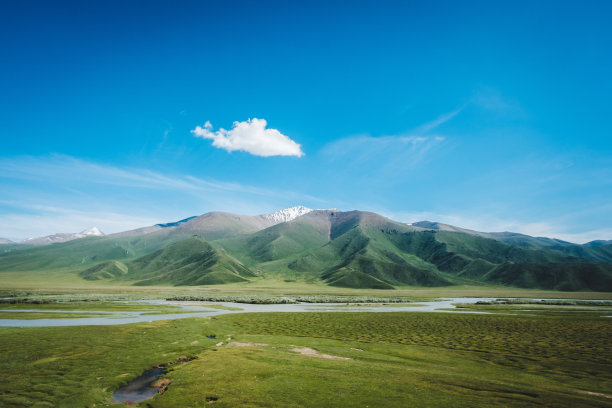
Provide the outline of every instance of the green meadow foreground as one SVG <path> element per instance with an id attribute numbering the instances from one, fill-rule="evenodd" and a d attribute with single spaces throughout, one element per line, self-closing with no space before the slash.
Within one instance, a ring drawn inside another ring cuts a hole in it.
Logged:
<path id="1" fill-rule="evenodd" d="M 112 392 L 137 377 L 145 370 L 162 365 L 168 370 L 161 380 L 168 385 L 164 393 L 135 405 L 143 407 L 381 407 L 518 406 L 593 407 L 612 406 L 612 319 L 612 307 L 575 305 L 467 305 L 468 310 L 491 312 L 495 314 L 429 313 L 415 312 L 393 313 L 257 313 L 158 321 L 128 325 L 24 328 L 0 327 L 0 407 L 120 407 L 126 405 L 112 401 Z M 6 319 L 10 309 L 77 311 L 135 310 L 151 313 L 172 311 L 171 306 L 108 303 L 102 301 L 0 306 L 1 317 Z"/>

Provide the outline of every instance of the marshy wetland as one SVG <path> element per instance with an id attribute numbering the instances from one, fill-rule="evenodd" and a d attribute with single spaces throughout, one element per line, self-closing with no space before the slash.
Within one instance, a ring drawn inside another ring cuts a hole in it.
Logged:
<path id="1" fill-rule="evenodd" d="M 351 302 L 264 304 L 219 302 L 215 304 L 192 301 L 84 297 L 24 296 L 20 302 L 0 304 L 2 319 L 30 321 L 44 320 L 112 319 L 120 321 L 127 313 L 150 319 L 139 323 L 53 327 L 0 327 L 0 405 L 10 407 L 120 407 L 128 404 L 146 407 L 305 407 L 372 406 L 383 407 L 512 406 L 599 407 L 612 405 L 612 307 L 609 300 L 598 301 L 459 298 L 445 300 L 406 298 L 387 303 L 357 304 Z M 160 379 L 140 388 L 149 398 L 133 404 L 116 392 L 153 368 Z M 435 308 L 444 313 L 428 311 Z"/>
<path id="2" fill-rule="evenodd" d="M 238 313 L 261 313 L 280 312 L 285 313 L 318 312 L 324 311 L 331 312 L 428 312 L 489 313 L 476 310 L 469 310 L 466 306 L 488 300 L 476 298 L 455 298 L 415 303 L 292 303 L 279 303 L 257 304 L 230 302 L 213 303 L 194 301 L 177 301 L 161 299 L 145 300 L 138 302 L 119 302 L 126 307 L 122 310 L 109 311 L 101 310 L 73 310 L 49 309 L 53 304 L 45 304 L 45 310 L 36 304 L 30 305 L 30 309 L 9 307 L 0 308 L 0 327 L 46 327 L 126 324 L 195 317 L 207 317 Z M 458 309 L 455 304 L 466 305 Z M 162 306 L 161 310 L 155 310 L 155 306 Z M 142 309 L 148 305 L 150 309 Z"/>

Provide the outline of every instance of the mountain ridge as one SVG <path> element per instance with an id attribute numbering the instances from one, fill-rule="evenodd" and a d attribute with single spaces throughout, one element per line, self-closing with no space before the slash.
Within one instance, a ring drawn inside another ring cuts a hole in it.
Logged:
<path id="1" fill-rule="evenodd" d="M 71 241 L 77 239 L 96 236 L 105 236 L 105 234 L 98 229 L 98 228 L 94 226 L 77 233 L 58 233 L 42 237 L 28 238 L 17 243 L 20 244 L 43 245 L 49 244 L 60 243 Z"/>
<path id="2" fill-rule="evenodd" d="M 199 216 L 192 216 L 176 221 L 172 221 L 109 234 L 112 237 L 121 237 L 143 235 L 169 228 L 181 227 L 185 230 L 198 230 L 203 218 L 216 217 L 221 218 L 226 217 L 238 219 L 249 224 L 248 228 L 243 227 L 243 232 L 251 233 L 283 222 L 287 222 L 313 211 L 324 211 L 340 213 L 348 213 L 352 211 L 341 211 L 336 209 L 320 210 L 315 210 L 298 205 L 269 213 L 252 216 L 248 215 L 240 215 L 227 212 L 217 211 L 205 213 Z M 427 221 L 426 220 L 405 224 L 412 227 L 431 230 L 460 232 L 499 240 L 504 242 L 516 244 L 520 246 L 536 246 L 547 247 L 563 245 L 578 245 L 590 247 L 598 247 L 612 244 L 612 240 L 595 240 L 582 244 L 574 243 L 551 237 L 535 237 L 520 233 L 507 231 L 499 232 L 483 232 L 434 221 Z M 29 244 L 41 245 L 64 242 L 90 236 L 106 236 L 94 226 L 78 233 L 58 233 L 40 237 L 28 238 L 17 242 L 0 237 L 0 244 Z"/>
<path id="3" fill-rule="evenodd" d="M 535 237 L 519 233 L 506 231 L 502 232 L 482 232 L 455 226 L 438 222 L 424 221 L 421 221 L 410 224 L 410 225 L 426 229 L 445 231 L 460 232 L 483 237 L 495 239 L 505 242 L 514 242 L 519 245 L 524 244 L 524 241 L 531 240 L 530 245 L 539 245 L 543 247 L 557 245 L 578 245 L 569 242 L 554 238 L 544 237 Z"/>
<path id="4" fill-rule="evenodd" d="M 602 242 L 587 246 L 508 233 L 482 233 L 438 223 L 421 222 L 410 225 L 392 220 L 375 213 L 362 211 L 315 210 L 295 207 L 274 217 L 236 215 L 224 212 L 213 212 L 171 223 L 104 236 L 91 236 L 62 243 L 19 249 L 8 246 L 9 250 L 0 255 L 0 271 L 73 271 L 83 280 L 108 280 L 139 285 L 208 285 L 248 281 L 254 279 L 277 279 L 355 288 L 389 289 L 406 286 L 445 286 L 457 284 L 490 284 L 547 289 L 612 291 L 612 245 Z"/>

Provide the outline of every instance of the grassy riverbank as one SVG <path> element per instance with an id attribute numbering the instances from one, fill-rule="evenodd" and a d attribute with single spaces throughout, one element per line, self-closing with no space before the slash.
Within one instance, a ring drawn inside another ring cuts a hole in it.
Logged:
<path id="1" fill-rule="evenodd" d="M 600 311 L 561 310 L 548 317 L 546 310 L 529 316 L 420 313 L 280 313 L 243 314 L 104 327 L 20 328 L 0 328 L 0 405 L 7 407 L 83 407 L 124 406 L 111 401 L 112 391 L 155 365 L 171 364 L 166 377 L 174 380 L 165 393 L 140 404 L 144 407 L 228 407 L 245 406 L 256 407 L 421 406 L 425 407 L 470 406 L 549 406 L 564 407 L 612 405 L 612 344 L 612 324 Z M 198 357 L 193 361 L 179 362 L 185 357 Z"/>
<path id="2" fill-rule="evenodd" d="M 413 301 L 432 300 L 442 297 L 536 298 L 567 299 L 591 299 L 612 300 L 612 292 L 565 292 L 549 290 L 527 289 L 499 286 L 482 286 L 460 285 L 441 288 L 405 287 L 393 290 L 355 289 L 334 287 L 323 285 L 267 280 L 263 280 L 246 283 L 211 286 L 182 287 L 166 286 L 141 287 L 128 285 L 118 286 L 111 286 L 98 283 L 87 285 L 65 285 L 61 284 L 45 285 L 32 283 L 26 284 L 20 280 L 14 281 L 9 279 L 0 281 L 0 298 L 9 297 L 26 297 L 32 299 L 53 296 L 56 301 L 95 301 L 130 300 L 147 298 L 154 299 L 178 297 L 189 298 L 242 298 L 249 297 L 278 298 L 287 297 L 348 298 L 355 297 L 408 299 Z"/>

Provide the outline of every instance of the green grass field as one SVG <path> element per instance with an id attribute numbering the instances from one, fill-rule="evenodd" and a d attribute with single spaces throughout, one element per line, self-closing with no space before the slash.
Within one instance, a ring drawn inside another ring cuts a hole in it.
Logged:
<path id="1" fill-rule="evenodd" d="M 241 314 L 124 325 L 45 328 L 0 328 L 0 407 L 120 407 L 125 405 L 111 402 L 112 391 L 156 365 L 167 364 L 169 370 L 164 376 L 173 380 L 165 393 L 139 404 L 143 407 L 351 407 L 355 406 L 386 407 L 410 406 L 429 407 L 463 406 L 468 407 L 512 406 L 599 407 L 612 405 L 612 321 L 600 316 L 612 314 L 610 308 L 558 308 L 552 315 L 548 308 L 525 315 L 506 314 L 514 305 L 482 305 L 473 308 L 497 307 L 500 314 L 478 315 L 431 313 L 283 313 Z M 26 305 L 44 310 L 123 310 L 118 304 L 99 302 L 67 302 L 48 305 Z M 321 358 L 292 351 L 305 348 L 344 359 Z M 149 311 L 167 311 L 167 306 L 127 305 Z M 24 305 L 4 305 L 16 308 Z"/>
<path id="2" fill-rule="evenodd" d="M 587 291 L 565 292 L 550 290 L 517 288 L 499 285 L 459 285 L 443 287 L 430 287 L 402 286 L 395 290 L 357 289 L 329 286 L 322 283 L 310 283 L 302 281 L 288 282 L 282 279 L 255 279 L 248 282 L 211 286 L 185 286 L 181 287 L 160 285 L 147 287 L 133 286 L 125 282 L 113 284 L 106 282 L 82 280 L 77 274 L 69 275 L 63 273 L 54 278 L 52 273 L 45 274 L 41 272 L 40 282 L 37 275 L 30 279 L 28 274 L 3 272 L 0 284 L 0 297 L 20 295 L 53 294 L 63 294 L 77 297 L 107 295 L 111 297 L 139 298 L 146 297 L 162 298 L 168 296 L 200 296 L 210 294 L 227 295 L 258 294 L 270 296 L 287 295 L 369 296 L 378 297 L 407 297 L 417 299 L 433 299 L 443 297 L 503 297 L 597 299 L 612 299 L 612 292 L 599 292 Z"/>

